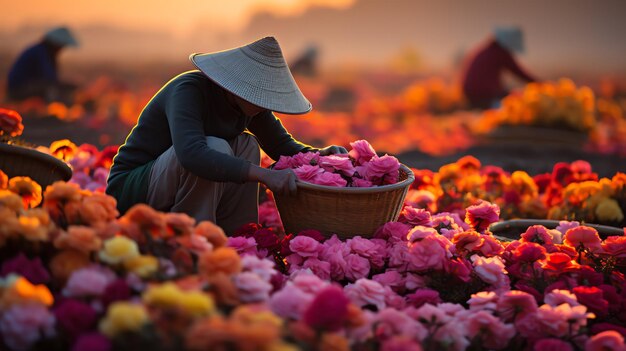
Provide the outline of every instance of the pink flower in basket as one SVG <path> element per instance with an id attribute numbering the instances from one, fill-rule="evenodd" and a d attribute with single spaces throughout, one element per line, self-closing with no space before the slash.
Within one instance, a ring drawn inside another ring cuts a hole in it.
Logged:
<path id="1" fill-rule="evenodd" d="M 370 181 L 365 179 L 358 178 L 354 177 L 356 178 L 352 178 L 352 181 L 351 186 L 354 187 L 358 187 L 363 188 L 376 186 Z"/>
<path id="2" fill-rule="evenodd" d="M 349 152 L 349 156 L 355 160 L 356 165 L 361 165 L 365 163 L 370 161 L 376 154 L 374 148 L 370 145 L 368 141 L 364 140 L 358 140 L 350 143 L 352 148 Z"/>
<path id="3" fill-rule="evenodd" d="M 348 155 L 336 154 L 338 155 L 334 155 L 324 156 L 319 157 L 319 166 L 328 172 L 335 173 L 340 173 L 346 176 L 351 177 L 355 174 L 355 168 L 352 163 Z"/>
<path id="4" fill-rule="evenodd" d="M 310 237 L 306 236 L 297 236 L 290 241 L 289 246 L 290 250 L 295 253 L 302 257 L 313 257 L 317 258 L 323 248 L 321 244 L 316 240 Z"/>
<path id="5" fill-rule="evenodd" d="M 398 172 L 400 165 L 399 161 L 393 156 L 387 155 L 380 157 L 374 157 L 367 163 L 356 167 L 357 173 L 363 178 L 372 181 L 375 185 L 393 184 L 398 182 L 399 176 L 399 172 Z"/>
<path id="6" fill-rule="evenodd" d="M 340 187 L 344 187 L 347 185 L 347 181 L 343 178 L 342 178 L 340 174 L 327 172 L 324 172 L 317 175 L 313 181 L 314 184 L 329 186 Z"/>
<path id="7" fill-rule="evenodd" d="M 325 171 L 317 165 L 314 166 L 310 165 L 304 165 L 294 169 L 294 172 L 298 178 L 300 180 L 311 183 L 316 183 L 317 178 Z"/>

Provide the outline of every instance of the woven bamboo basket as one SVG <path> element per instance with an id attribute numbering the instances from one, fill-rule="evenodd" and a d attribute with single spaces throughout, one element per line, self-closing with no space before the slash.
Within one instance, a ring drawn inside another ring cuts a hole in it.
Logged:
<path id="1" fill-rule="evenodd" d="M 72 171 L 69 166 L 62 161 L 52 156 L 30 148 L 9 144 L 0 143 L 0 169 L 9 176 L 9 178 L 17 176 L 27 176 L 35 181 L 45 190 L 47 186 L 59 180 L 68 181 L 72 175 Z"/>
<path id="2" fill-rule="evenodd" d="M 409 187 L 415 178 L 413 172 L 404 165 L 400 166 L 400 181 L 395 184 L 369 188 L 344 188 L 318 185 L 304 182 L 297 182 L 297 194 L 293 196 L 286 196 L 275 195 L 275 201 L 286 233 L 296 233 L 308 229 L 315 229 L 320 231 L 327 237 L 337 234 L 340 238 L 345 239 L 358 235 L 365 237 L 371 237 L 378 228 L 385 223 L 397 220 Z"/>

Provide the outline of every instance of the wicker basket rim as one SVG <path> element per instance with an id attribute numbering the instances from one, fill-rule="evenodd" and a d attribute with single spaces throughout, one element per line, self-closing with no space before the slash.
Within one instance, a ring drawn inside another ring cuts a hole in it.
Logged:
<path id="1" fill-rule="evenodd" d="M 490 226 L 490 231 L 497 231 L 505 229 L 511 227 L 529 227 L 533 225 L 541 225 L 549 229 L 555 229 L 559 224 L 560 220 L 536 219 L 516 219 L 514 220 L 510 220 L 502 221 L 494 223 Z M 624 229 L 616 227 L 590 223 L 581 223 L 581 226 L 587 226 L 595 229 L 599 232 L 617 236 L 624 235 Z"/>
<path id="2" fill-rule="evenodd" d="M 10 153 L 16 155 L 31 157 L 40 161 L 50 163 L 57 167 L 67 181 L 72 177 L 72 171 L 70 167 L 64 162 L 51 155 L 42 152 L 34 149 L 12 144 L 8 144 L 0 143 L 0 153 Z"/>
<path id="3" fill-rule="evenodd" d="M 401 164 L 400 169 L 407 174 L 407 179 L 404 180 L 397 183 L 374 187 L 361 188 L 353 187 L 339 187 L 320 185 L 299 181 L 296 182 L 298 188 L 323 192 L 342 193 L 360 194 L 367 193 L 376 193 L 390 191 L 407 187 L 416 179 L 411 169 L 403 164 Z"/>

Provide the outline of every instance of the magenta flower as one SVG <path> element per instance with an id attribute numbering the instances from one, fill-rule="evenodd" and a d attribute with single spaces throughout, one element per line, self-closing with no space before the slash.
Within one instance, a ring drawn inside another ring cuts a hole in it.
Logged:
<path id="1" fill-rule="evenodd" d="M 123 279 L 116 279 L 107 286 L 104 291 L 101 297 L 101 300 L 105 308 L 109 306 L 112 302 L 126 300 L 130 298 L 132 293 L 131 289 L 128 283 Z"/>
<path id="2" fill-rule="evenodd" d="M 365 239 L 359 236 L 356 236 L 346 241 L 346 245 L 350 248 L 351 252 L 356 254 L 369 260 L 371 264 L 375 268 L 382 268 L 384 264 L 384 260 L 386 255 L 386 250 L 383 242 L 380 246 L 376 241 L 372 240 Z"/>
<path id="3" fill-rule="evenodd" d="M 271 295 L 269 302 L 270 309 L 277 315 L 285 319 L 289 318 L 290 319 L 299 320 L 307 307 L 314 298 L 313 294 L 303 292 L 303 291 L 294 285 L 288 284 L 282 289 Z"/>
<path id="4" fill-rule="evenodd" d="M 280 241 L 278 236 L 272 229 L 263 228 L 256 231 L 253 235 L 258 247 L 263 249 L 274 250 L 278 248 L 280 244 Z"/>
<path id="5" fill-rule="evenodd" d="M 498 316 L 505 321 L 510 322 L 518 318 L 521 318 L 530 313 L 535 313 L 538 307 L 535 298 L 531 295 L 525 292 L 514 290 L 505 292 L 498 302 L 497 306 Z"/>
<path id="6" fill-rule="evenodd" d="M 421 351 L 423 350 L 419 343 L 413 338 L 408 336 L 392 336 L 392 337 L 382 342 L 380 349 L 382 351 Z"/>
<path id="7" fill-rule="evenodd" d="M 72 347 L 71 351 L 108 351 L 112 350 L 112 345 L 110 340 L 105 336 L 96 332 L 85 334 L 80 336 Z"/>
<path id="8" fill-rule="evenodd" d="M 65 299 L 53 310 L 58 325 L 72 340 L 94 327 L 97 320 L 97 315 L 95 310 L 90 306 L 80 301 L 73 299 Z"/>
<path id="9" fill-rule="evenodd" d="M 290 168 L 296 168 L 301 166 L 310 165 L 316 165 L 319 163 L 319 159 L 320 157 L 319 152 L 306 152 L 304 153 L 299 153 L 292 156 L 292 163 L 291 161 L 292 167 Z"/>
<path id="10" fill-rule="evenodd" d="M 506 273 L 505 267 L 500 257 L 485 258 L 474 254 L 471 258 L 475 267 L 475 271 L 481 280 L 497 288 L 506 288 L 509 284 L 509 279 Z"/>
<path id="11" fill-rule="evenodd" d="M 316 258 L 308 258 L 301 266 L 302 269 L 309 269 L 316 275 L 322 279 L 327 280 L 331 280 L 331 264 L 325 261 L 321 261 Z"/>
<path id="12" fill-rule="evenodd" d="M 528 227 L 526 231 L 521 235 L 519 241 L 524 242 L 529 242 L 536 243 L 543 246 L 553 246 L 553 241 L 552 236 L 547 228 L 541 225 L 535 225 Z"/>
<path id="13" fill-rule="evenodd" d="M 478 310 L 495 310 L 499 299 L 499 297 L 495 292 L 491 291 L 481 291 L 471 295 L 471 297 L 468 301 L 469 306 L 471 311 Z"/>
<path id="14" fill-rule="evenodd" d="M 355 283 L 347 285 L 344 289 L 346 296 L 348 296 L 352 302 L 361 307 L 368 306 L 376 307 L 380 311 L 386 307 L 385 298 L 385 289 L 381 284 L 375 281 L 363 278 L 357 280 Z"/>
<path id="15" fill-rule="evenodd" d="M 344 187 L 347 185 L 347 181 L 343 178 L 342 178 L 340 174 L 327 172 L 319 173 L 313 180 L 314 185 L 315 184 L 329 186 L 340 187 Z"/>
<path id="16" fill-rule="evenodd" d="M 407 239 L 409 243 L 413 243 L 418 242 L 429 237 L 431 238 L 435 238 L 439 235 L 435 229 L 428 227 L 419 225 L 411 229 L 407 235 Z"/>
<path id="17" fill-rule="evenodd" d="M 110 269 L 99 266 L 93 265 L 75 271 L 71 274 L 63 291 L 64 296 L 77 297 L 85 297 L 98 296 L 102 295 L 109 284 L 113 282 L 116 278 L 115 274 Z"/>
<path id="18" fill-rule="evenodd" d="M 10 349 L 17 350 L 27 350 L 42 337 L 53 337 L 55 334 L 55 318 L 44 305 L 38 304 L 26 304 L 22 305 L 14 305 L 9 307 L 4 310 L 0 317 L 0 331 L 3 341 Z"/>
<path id="19" fill-rule="evenodd" d="M 545 338 L 541 339 L 534 344 L 533 349 L 535 351 L 572 351 L 574 350 L 571 343 L 564 341 L 560 339 L 552 338 Z"/>
<path id="20" fill-rule="evenodd" d="M 430 212 L 424 209 L 419 208 L 415 208 L 411 206 L 404 206 L 400 214 L 398 221 L 404 223 L 408 224 L 412 226 L 430 226 L 432 225 Z"/>
<path id="21" fill-rule="evenodd" d="M 410 305 L 416 308 L 421 307 L 426 304 L 436 305 L 442 302 L 438 291 L 426 288 L 420 289 L 414 292 L 413 294 L 407 295 L 407 300 Z"/>
<path id="22" fill-rule="evenodd" d="M 554 307 L 558 306 L 564 303 L 574 306 L 580 305 L 575 294 L 574 294 L 568 290 L 562 290 L 552 289 L 549 293 L 545 294 L 544 301 L 547 304 Z M 545 290 L 548 291 L 548 289 Z"/>
<path id="23" fill-rule="evenodd" d="M 241 258 L 242 268 L 243 271 L 252 272 L 256 274 L 264 280 L 269 282 L 271 279 L 277 272 L 274 268 L 275 265 L 274 262 L 268 259 L 262 259 L 252 255 L 246 255 Z"/>
<path id="24" fill-rule="evenodd" d="M 4 262 L 0 271 L 0 276 L 5 277 L 11 273 L 17 274 L 22 276 L 32 283 L 35 284 L 47 284 L 50 280 L 50 275 L 42 264 L 41 259 L 37 257 L 31 260 L 26 257 L 21 251 L 18 255 L 11 259 Z"/>
<path id="25" fill-rule="evenodd" d="M 403 288 L 405 283 L 404 277 L 398 271 L 392 270 L 388 270 L 383 273 L 377 274 L 372 277 L 372 281 L 373 280 L 381 284 L 381 285 L 389 287 L 396 291 Z"/>
<path id="26" fill-rule="evenodd" d="M 243 272 L 236 275 L 232 278 L 234 284 L 238 290 L 238 296 L 241 301 L 247 303 L 268 301 L 269 295 L 273 287 L 269 282 L 264 280 L 257 274 L 250 272 Z"/>
<path id="27" fill-rule="evenodd" d="M 278 161 L 273 165 L 273 169 L 276 170 L 281 170 L 290 168 L 294 168 L 293 165 L 292 158 L 289 156 L 280 156 Z"/>
<path id="28" fill-rule="evenodd" d="M 300 271 L 291 275 L 291 279 L 290 283 L 302 290 L 303 292 L 311 294 L 316 294 L 323 289 L 329 286 L 329 282 L 325 281 L 321 279 L 316 275 L 306 271 Z"/>
<path id="29" fill-rule="evenodd" d="M 323 234 L 319 231 L 314 229 L 310 229 L 306 230 L 303 230 L 296 235 L 301 236 L 305 236 L 310 237 L 321 243 L 323 243 L 326 239 Z"/>
<path id="30" fill-rule="evenodd" d="M 490 203 L 486 201 L 481 201 L 479 204 L 472 206 L 467 207 L 466 212 L 465 222 L 469 224 L 476 232 L 482 233 L 488 229 L 489 225 L 493 223 L 498 221 L 500 213 L 500 209 L 498 205 Z"/>
<path id="31" fill-rule="evenodd" d="M 409 269 L 418 272 L 423 272 L 430 269 L 442 270 L 446 260 L 450 253 L 443 247 L 438 239 L 433 236 L 428 236 L 420 240 L 415 242 L 410 245 L 408 258 L 409 260 Z"/>
<path id="32" fill-rule="evenodd" d="M 376 156 L 376 152 L 369 142 L 365 140 L 358 140 L 350 143 L 352 148 L 349 152 L 349 156 L 355 160 L 356 165 L 361 165 L 365 163 L 370 161 L 372 158 Z"/>
<path id="33" fill-rule="evenodd" d="M 290 250 L 294 253 L 298 254 L 302 257 L 318 257 L 323 248 L 321 244 L 316 240 L 310 237 L 306 236 L 297 236 L 290 240 L 289 246 Z"/>
<path id="34" fill-rule="evenodd" d="M 470 314 L 466 324 L 468 335 L 467 335 L 470 340 L 476 337 L 480 338 L 482 344 L 485 348 L 499 350 L 505 348 L 516 333 L 514 326 L 511 324 L 506 324 L 488 312 L 483 310 Z"/>
<path id="35" fill-rule="evenodd" d="M 626 349 L 624 338 L 621 334 L 615 331 L 611 330 L 607 330 L 593 336 L 586 341 L 585 346 L 585 351 L 622 351 Z"/>
<path id="36" fill-rule="evenodd" d="M 317 178 L 325 171 L 317 165 L 314 166 L 310 165 L 305 165 L 300 167 L 293 169 L 294 173 L 295 173 L 299 180 L 311 183 L 315 183 Z"/>
<path id="37" fill-rule="evenodd" d="M 403 336 L 413 338 L 413 340 L 420 340 L 424 338 L 429 334 L 425 327 L 414 318 L 406 313 L 392 308 L 384 308 L 376 314 L 373 322 L 374 328 L 374 334 L 379 340 L 384 341 L 396 336 Z"/>
<path id="38" fill-rule="evenodd" d="M 236 236 L 238 237 L 229 237 L 227 242 L 227 246 L 235 249 L 239 255 L 257 255 L 257 245 L 256 240 L 252 237 Z"/>
<path id="39" fill-rule="evenodd" d="M 351 177 L 355 174 L 355 168 L 352 163 L 348 155 L 335 154 L 337 155 L 323 156 L 319 157 L 319 161 L 318 165 L 326 171 L 333 173 L 340 173 L 346 176 Z"/>
<path id="40" fill-rule="evenodd" d="M 398 183 L 400 162 L 393 156 L 385 155 L 381 157 L 375 157 L 370 160 L 371 161 L 355 168 L 362 178 L 369 180 L 378 185 Z"/>
<path id="41" fill-rule="evenodd" d="M 609 308 L 609 303 L 603 296 L 603 290 L 595 286 L 577 286 L 572 289 L 572 291 L 576 296 L 578 302 L 583 305 L 586 306 L 589 311 L 594 313 L 598 318 L 602 318 L 607 316 Z"/>
<path id="42" fill-rule="evenodd" d="M 406 240 L 407 234 L 411 228 L 408 224 L 397 222 L 388 222 L 381 226 L 375 233 L 374 237 L 379 239 L 388 240 L 392 238 L 395 240 Z"/>
<path id="43" fill-rule="evenodd" d="M 342 328 L 348 319 L 348 306 L 350 301 L 339 286 L 331 285 L 319 292 L 310 303 L 303 315 L 303 321 L 312 328 L 316 330 L 332 331 L 336 331 Z"/>
<path id="44" fill-rule="evenodd" d="M 371 181 L 364 179 L 354 177 L 352 180 L 351 186 L 354 187 L 373 187 L 375 186 Z"/>
<path id="45" fill-rule="evenodd" d="M 345 271 L 345 278 L 351 281 L 356 281 L 362 278 L 366 278 L 369 274 L 370 270 L 370 263 L 367 259 L 360 256 L 356 254 L 350 254 L 344 257 L 346 265 L 344 269 Z"/>

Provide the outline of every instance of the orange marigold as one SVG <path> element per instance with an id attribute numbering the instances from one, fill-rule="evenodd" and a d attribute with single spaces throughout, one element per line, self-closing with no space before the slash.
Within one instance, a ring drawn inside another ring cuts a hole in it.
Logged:
<path id="1" fill-rule="evenodd" d="M 87 254 L 91 252 L 100 250 L 103 241 L 98 237 L 96 232 L 94 229 L 84 226 L 69 226 L 68 230 L 57 237 L 54 242 L 55 247 L 62 249 L 74 249 Z"/>
<path id="2" fill-rule="evenodd" d="M 75 144 L 68 139 L 63 139 L 52 142 L 49 148 L 52 155 L 64 161 L 68 161 L 72 159 L 77 152 L 78 148 Z"/>
<path id="3" fill-rule="evenodd" d="M 198 267 L 201 274 L 205 276 L 209 276 L 221 272 L 230 275 L 240 272 L 242 268 L 240 257 L 235 249 L 227 247 L 221 247 L 212 251 L 203 253 L 199 258 Z"/>
<path id="4" fill-rule="evenodd" d="M 42 189 L 40 185 L 29 177 L 23 176 L 18 176 L 10 179 L 8 185 L 8 190 L 9 190 L 17 194 L 22 198 L 24 209 L 33 208 L 37 206 L 41 203 L 42 199 Z"/>
<path id="5" fill-rule="evenodd" d="M 0 171 L 0 189 L 6 189 L 8 185 L 8 175 L 1 170 Z"/>
<path id="6" fill-rule="evenodd" d="M 121 231 L 131 238 L 141 244 L 146 240 L 145 235 L 148 235 L 155 238 L 165 237 L 167 232 L 163 213 L 157 211 L 151 207 L 145 204 L 136 204 L 127 211 L 118 221 L 121 227 Z"/>
<path id="7" fill-rule="evenodd" d="M 74 250 L 63 250 L 54 256 L 51 260 L 48 266 L 49 267 L 53 277 L 58 281 L 62 287 L 71 274 L 76 270 L 88 266 L 91 262 L 88 256 L 81 252 Z"/>
<path id="8" fill-rule="evenodd" d="M 201 236 L 206 238 L 213 246 L 215 248 L 221 247 L 225 246 L 228 240 L 222 228 L 218 226 L 214 223 L 210 221 L 202 221 L 194 228 L 193 233 Z"/>
<path id="9" fill-rule="evenodd" d="M 191 217 L 184 213 L 179 213 L 172 212 L 164 214 L 164 219 L 167 231 L 167 236 L 176 236 L 187 235 L 191 233 L 195 224 L 195 219 Z"/>

